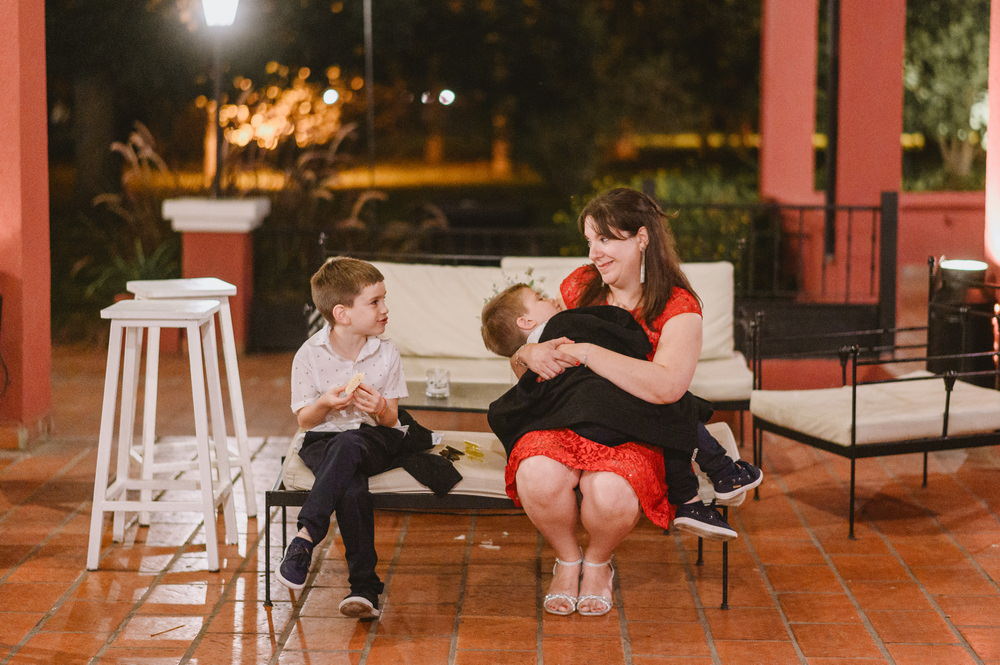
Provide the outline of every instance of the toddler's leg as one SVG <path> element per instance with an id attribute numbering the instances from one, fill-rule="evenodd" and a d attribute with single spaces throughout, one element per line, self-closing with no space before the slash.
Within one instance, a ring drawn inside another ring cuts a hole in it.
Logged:
<path id="1" fill-rule="evenodd" d="M 677 507 L 673 526 L 681 531 L 685 531 L 706 539 L 725 540 L 736 538 L 738 534 L 722 517 L 714 507 L 703 504 L 697 495 L 698 483 L 688 456 L 682 453 L 664 450 L 665 476 L 668 487 L 668 500 Z"/>
<path id="2" fill-rule="evenodd" d="M 699 423 L 697 427 L 698 448 L 694 459 L 698 465 L 713 482 L 716 498 L 723 500 L 733 499 L 760 484 L 764 475 L 759 468 L 744 460 L 733 461 L 727 454 L 725 450 L 708 431 L 704 424 Z"/>

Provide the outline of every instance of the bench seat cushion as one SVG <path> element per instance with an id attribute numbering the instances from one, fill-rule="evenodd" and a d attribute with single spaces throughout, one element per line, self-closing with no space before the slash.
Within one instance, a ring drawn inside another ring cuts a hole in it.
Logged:
<path id="1" fill-rule="evenodd" d="M 474 432 L 445 431 L 441 442 L 426 454 L 436 454 L 447 446 L 469 453 L 460 457 L 455 466 L 463 478 L 451 491 L 451 493 L 503 499 L 507 498 L 504 488 L 504 469 L 507 459 L 500 441 L 492 433 Z M 369 478 L 369 489 L 373 493 L 432 494 L 427 487 L 419 483 L 408 473 L 400 468 L 396 468 Z M 284 486 L 291 490 L 310 490 L 315 480 L 312 473 L 297 455 L 304 433 L 300 432 L 292 439 L 283 469 Z"/>
<path id="2" fill-rule="evenodd" d="M 691 392 L 705 399 L 715 402 L 749 400 L 753 385 L 753 376 L 742 353 L 734 352 L 725 358 L 701 359 L 697 364 L 690 388 Z"/>
<path id="3" fill-rule="evenodd" d="M 942 379 L 926 372 L 914 372 L 903 377 L 929 377 L 925 380 L 881 384 L 859 385 L 857 401 L 857 444 L 912 440 L 941 436 L 946 393 Z M 851 441 L 851 386 L 837 388 L 781 391 L 765 390 L 752 392 L 750 406 L 753 415 L 783 427 L 844 446 L 849 446 Z M 1000 429 L 1000 392 L 957 381 L 952 396 L 949 421 L 949 435 L 982 433 Z"/>

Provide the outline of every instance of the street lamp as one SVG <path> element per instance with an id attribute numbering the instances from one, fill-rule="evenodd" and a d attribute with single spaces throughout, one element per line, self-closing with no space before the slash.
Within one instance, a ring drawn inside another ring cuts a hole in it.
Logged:
<path id="1" fill-rule="evenodd" d="M 214 129 L 216 137 L 216 149 L 215 168 L 211 192 L 213 198 L 219 198 L 221 190 L 221 181 L 223 154 L 223 133 L 221 125 L 222 83 L 223 72 L 222 65 L 222 52 L 221 35 L 215 33 L 213 41 L 213 75 L 215 110 Z M 201 0 L 206 23 L 210 30 L 217 33 L 218 29 L 229 27 L 233 24 L 240 0 Z"/>

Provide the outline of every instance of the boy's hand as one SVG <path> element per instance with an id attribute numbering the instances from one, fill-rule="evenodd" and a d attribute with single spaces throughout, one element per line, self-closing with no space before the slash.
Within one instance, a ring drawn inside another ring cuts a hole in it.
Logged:
<path id="1" fill-rule="evenodd" d="M 362 411 L 376 417 L 385 410 L 387 402 L 378 390 L 368 385 L 361 383 L 353 394 L 354 404 Z"/>
<path id="2" fill-rule="evenodd" d="M 344 409 L 352 403 L 354 395 L 344 395 L 345 385 L 331 387 L 323 396 L 322 399 L 325 405 L 331 409 Z"/>

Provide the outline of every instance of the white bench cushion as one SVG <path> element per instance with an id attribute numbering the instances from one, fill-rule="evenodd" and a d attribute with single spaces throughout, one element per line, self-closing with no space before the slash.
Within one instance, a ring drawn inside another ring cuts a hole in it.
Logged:
<path id="1" fill-rule="evenodd" d="M 925 380 L 885 384 L 862 385 L 858 387 L 856 443 L 860 444 L 918 439 L 941 436 L 946 395 L 942 378 L 938 377 Z M 851 440 L 851 386 L 838 388 L 782 391 L 765 390 L 752 392 L 750 410 L 756 416 L 778 425 L 848 447 Z M 986 432 L 1000 429 L 1000 392 L 958 381 L 952 394 L 949 422 L 949 435 L 956 435 Z M 934 376 L 926 372 L 915 372 L 904 376 Z"/>
<path id="2" fill-rule="evenodd" d="M 503 274 L 498 267 L 466 266 L 450 266 L 372 262 L 385 277 L 389 310 L 389 324 L 385 333 L 396 345 L 403 356 L 436 356 L 454 358 L 496 358 L 483 344 L 480 331 L 482 306 L 495 290 L 504 286 Z"/>
<path id="3" fill-rule="evenodd" d="M 727 262 L 697 262 L 681 264 L 682 269 L 702 302 L 703 308 L 703 342 L 700 360 L 720 358 L 729 360 L 734 350 L 733 324 L 734 294 L 734 266 Z M 583 257 L 511 257 L 501 259 L 501 267 L 509 281 L 524 281 L 530 270 L 530 278 L 550 296 L 558 295 L 561 282 L 573 270 L 589 261 Z"/>
<path id="4" fill-rule="evenodd" d="M 732 401 L 749 399 L 753 386 L 753 375 L 748 366 L 745 357 L 740 352 L 734 352 L 726 358 L 701 359 L 697 364 L 690 388 L 691 392 L 710 401 Z"/>
<path id="5" fill-rule="evenodd" d="M 507 498 L 504 488 L 504 471 L 506 460 L 504 449 L 499 440 L 492 433 L 474 432 L 446 431 L 441 443 L 434 447 L 429 454 L 436 454 L 448 445 L 461 451 L 466 450 L 466 442 L 474 443 L 483 454 L 481 458 L 464 454 L 456 463 L 455 467 L 463 478 L 450 493 L 495 498 Z M 403 469 L 398 468 L 370 477 L 369 491 L 376 493 L 433 494 L 428 488 L 418 482 Z M 314 476 L 298 455 L 304 433 L 299 432 L 293 439 L 287 452 L 282 475 L 286 489 L 299 490 L 310 490 L 315 480 Z"/>

